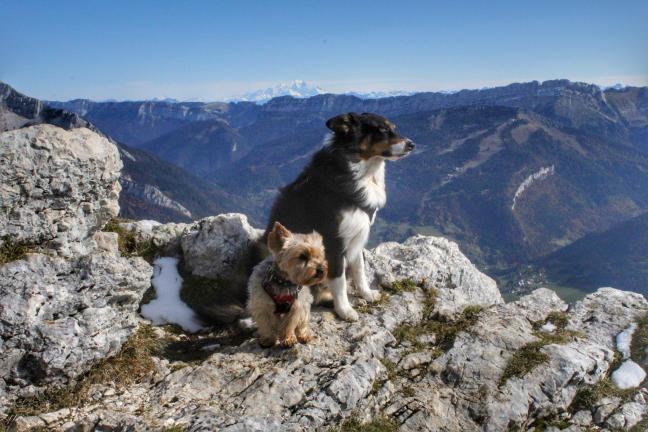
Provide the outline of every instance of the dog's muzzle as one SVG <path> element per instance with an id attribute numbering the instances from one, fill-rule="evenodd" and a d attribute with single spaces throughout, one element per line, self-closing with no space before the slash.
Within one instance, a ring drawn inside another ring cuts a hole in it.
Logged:
<path id="1" fill-rule="evenodd" d="M 415 145 L 412 140 L 408 139 L 404 139 L 404 140 L 390 147 L 390 151 L 391 155 L 387 158 L 392 160 L 396 160 L 405 156 L 412 152 L 415 147 Z"/>

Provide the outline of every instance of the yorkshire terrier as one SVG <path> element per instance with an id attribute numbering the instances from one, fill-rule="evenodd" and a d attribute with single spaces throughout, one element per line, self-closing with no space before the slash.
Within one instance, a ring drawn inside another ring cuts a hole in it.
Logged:
<path id="1" fill-rule="evenodd" d="M 318 233 L 302 234 L 292 233 L 277 221 L 267 238 L 267 245 L 272 254 L 255 267 L 248 283 L 248 298 L 247 307 L 248 311 L 257 324 L 260 346 L 269 347 L 278 344 L 283 347 L 291 347 L 298 342 L 308 343 L 313 337 L 309 328 L 310 311 L 313 298 L 309 288 L 323 282 L 327 276 L 327 265 L 322 238 Z"/>

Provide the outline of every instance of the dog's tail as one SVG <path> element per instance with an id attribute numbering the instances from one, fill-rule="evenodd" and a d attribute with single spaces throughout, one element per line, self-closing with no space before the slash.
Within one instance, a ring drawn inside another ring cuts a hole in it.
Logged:
<path id="1" fill-rule="evenodd" d="M 204 306 L 197 308 L 196 313 L 203 322 L 213 325 L 229 325 L 241 319 L 247 318 L 249 316 L 244 306 L 240 304 L 234 303 L 233 304 Z"/>

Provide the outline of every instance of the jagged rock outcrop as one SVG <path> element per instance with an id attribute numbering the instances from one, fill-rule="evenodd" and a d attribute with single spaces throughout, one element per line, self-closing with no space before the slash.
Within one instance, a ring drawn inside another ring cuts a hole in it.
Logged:
<path id="1" fill-rule="evenodd" d="M 197 358 L 191 364 L 168 355 L 169 350 L 159 352 L 156 371 L 148 381 L 126 387 L 97 384 L 92 390 L 98 397 L 81 407 L 18 419 L 15 425 L 35 425 L 60 430 L 101 428 L 156 429 L 171 427 L 193 431 L 296 430 L 324 430 L 352 418 L 360 422 L 385 417 L 405 431 L 497 431 L 568 425 L 572 431 L 633 427 L 645 416 L 647 392 L 641 389 L 622 397 L 598 398 L 588 406 L 574 405 L 582 392 L 606 380 L 615 364 L 615 336 L 648 313 L 648 303 L 642 296 L 605 287 L 570 307 L 548 289 L 541 289 L 512 303 L 504 304 L 493 280 L 478 271 L 461 253 L 455 244 L 442 238 L 416 236 L 403 243 L 385 243 L 365 253 L 370 284 L 391 293 L 375 306 L 353 297 L 356 308 L 361 312 L 359 322 L 347 323 L 337 319 L 330 309 L 315 307 L 311 325 L 317 337 L 312 343 L 285 350 L 260 348 L 253 336 L 225 337 L 211 330 L 192 336 L 174 334 L 160 328 L 158 334 L 163 342 Z M 217 262 L 257 238 L 260 232 L 250 228 L 242 215 L 223 215 L 190 224 L 157 224 L 145 221 L 124 224 L 141 238 L 153 241 L 170 255 L 191 256 L 198 262 L 212 255 Z M 523 358 L 531 346 L 540 361 Z M 529 369 L 511 372 L 511 364 L 519 362 Z M 205 242 L 222 246 L 206 249 Z"/>
<path id="2" fill-rule="evenodd" d="M 76 252 L 72 248 L 118 214 L 119 208 L 117 202 L 120 190 L 118 179 L 122 165 L 117 148 L 105 138 L 87 129 L 69 131 L 50 125 L 37 125 L 0 134 L 0 176 L 3 180 L 0 186 L 0 233 L 10 236 L 16 241 L 32 244 L 47 243 L 48 247 L 66 257 Z"/>
<path id="3" fill-rule="evenodd" d="M 149 369 L 136 367 L 138 379 L 117 381 L 97 371 L 102 380 L 88 383 L 82 375 L 101 359 L 117 353 L 136 328 L 146 322 L 135 313 L 146 289 L 150 286 L 151 268 L 142 258 L 120 256 L 117 234 L 98 231 L 117 206 L 116 184 L 119 161 L 93 166 L 97 154 L 109 159 L 117 152 L 112 143 L 85 129 L 67 132 L 48 126 L 35 126 L 1 135 L 7 142 L 2 161 L 13 161 L 32 154 L 29 168 L 3 166 L 2 203 L 12 201 L 0 233 L 30 244 L 31 252 L 0 265 L 0 421 L 17 403 L 54 408 L 22 413 L 9 421 L 9 430 L 163 430 L 167 428 L 195 431 L 294 430 L 324 430 L 347 421 L 384 421 L 405 431 L 450 431 L 555 430 L 568 428 L 572 431 L 630 429 L 646 423 L 648 391 L 644 388 L 616 389 L 609 377 L 619 364 L 619 334 L 633 327 L 635 334 L 648 334 L 648 301 L 638 294 L 603 287 L 570 307 L 548 289 L 539 289 L 517 301 L 505 304 L 493 280 L 476 269 L 453 242 L 437 237 L 415 236 L 402 243 L 385 243 L 365 253 L 367 275 L 371 286 L 386 292 L 376 305 L 351 297 L 361 319 L 351 324 L 340 320 L 326 306 L 315 307 L 311 316 L 315 341 L 286 350 L 260 348 L 253 334 L 240 329 L 207 328 L 197 334 L 186 334 L 175 328 L 159 327 L 144 334 L 155 341 L 136 341 L 151 348 L 141 351 Z M 243 278 L 261 234 L 242 214 L 223 214 L 187 224 L 161 224 L 151 221 L 123 222 L 121 229 L 132 230 L 136 240 L 152 245 L 160 255 L 180 258 L 184 281 L 195 278 L 201 290 L 217 292 L 219 282 Z M 646 368 L 645 348 L 639 338 L 625 354 Z M 42 399 L 82 388 L 85 396 L 42 403 Z M 13 219 L 10 214 L 32 207 L 42 219 Z M 44 193 L 19 186 L 34 181 Z M 75 225 L 66 230 L 58 229 L 61 219 Z M 131 373 L 131 364 L 124 363 L 122 374 Z M 50 158 L 33 153 L 54 151 Z"/>
<path id="4" fill-rule="evenodd" d="M 142 258 L 121 258 L 117 249 L 116 233 L 97 233 L 95 237 L 107 250 L 94 249 L 89 255 L 72 259 L 59 258 L 37 253 L 0 267 L 0 332 L 3 342 L 0 352 L 0 373 L 10 389 L 15 389 L 32 385 L 62 384 L 79 375 L 95 361 L 116 353 L 138 324 L 137 311 L 143 292 L 150 286 L 151 268 Z"/>
<path id="5" fill-rule="evenodd" d="M 0 134 L 0 233 L 2 253 L 0 264 L 0 413 L 17 397 L 34 394 L 46 386 L 68 384 L 99 360 L 116 353 L 137 327 L 140 318 L 136 311 L 145 290 L 150 287 L 151 268 L 141 257 L 126 258 L 119 255 L 117 234 L 99 231 L 107 221 L 118 214 L 119 173 L 122 166 L 116 146 L 105 138 L 87 129 L 68 131 L 49 125 L 37 125 Z"/>
<path id="6" fill-rule="evenodd" d="M 438 286 L 437 290 L 438 308 L 436 312 L 440 315 L 450 317 L 462 311 L 465 307 L 473 305 L 490 305 L 504 302 L 494 280 L 480 272 L 460 251 L 457 244 L 441 237 L 428 237 L 419 235 L 409 239 L 402 244 L 391 242 L 381 244 L 373 250 L 366 253 L 369 280 L 373 280 L 372 287 L 388 286 L 400 279 L 407 278 L 417 281 L 427 281 Z"/>

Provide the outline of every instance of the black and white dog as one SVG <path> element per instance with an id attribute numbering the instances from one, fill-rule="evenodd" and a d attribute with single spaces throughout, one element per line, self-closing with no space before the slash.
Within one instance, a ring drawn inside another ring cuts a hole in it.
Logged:
<path id="1" fill-rule="evenodd" d="M 354 285 L 363 298 L 371 302 L 379 299 L 379 292 L 370 289 L 364 271 L 363 249 L 369 237 L 370 226 L 373 222 L 377 211 L 386 204 L 384 160 L 398 160 L 409 154 L 414 148 L 412 141 L 396 133 L 394 125 L 384 117 L 368 113 L 348 113 L 329 119 L 325 125 L 333 132 L 324 147 L 316 153 L 310 163 L 295 181 L 282 189 L 272 209 L 266 233 L 270 231 L 277 220 L 293 232 L 306 233 L 316 231 L 322 235 L 328 264 L 328 286 L 332 293 L 336 312 L 342 318 L 353 322 L 359 317 L 348 301 L 345 271 L 348 264 Z"/>

